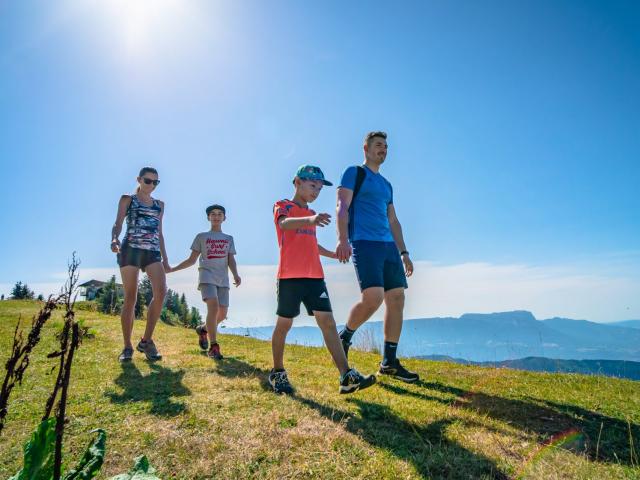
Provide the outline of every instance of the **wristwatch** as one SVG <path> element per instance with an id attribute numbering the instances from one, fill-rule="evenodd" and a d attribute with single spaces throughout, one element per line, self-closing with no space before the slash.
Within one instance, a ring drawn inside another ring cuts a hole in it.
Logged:
<path id="1" fill-rule="evenodd" d="M 407 255 L 409 255 L 409 252 L 405 250 L 404 250 L 400 252 L 400 256 Z"/>

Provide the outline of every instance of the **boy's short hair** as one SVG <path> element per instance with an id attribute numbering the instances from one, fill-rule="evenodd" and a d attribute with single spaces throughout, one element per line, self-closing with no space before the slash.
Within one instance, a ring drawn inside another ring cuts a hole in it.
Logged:
<path id="1" fill-rule="evenodd" d="M 206 208 L 206 214 L 208 219 L 210 212 L 214 210 L 216 209 L 222 211 L 226 218 L 226 211 L 224 207 L 220 205 L 216 204 L 214 204 Z"/>
<path id="2" fill-rule="evenodd" d="M 371 143 L 374 137 L 380 137 L 386 140 L 387 138 L 387 133 L 383 131 L 371 131 L 365 135 L 363 144 L 370 146 Z"/>

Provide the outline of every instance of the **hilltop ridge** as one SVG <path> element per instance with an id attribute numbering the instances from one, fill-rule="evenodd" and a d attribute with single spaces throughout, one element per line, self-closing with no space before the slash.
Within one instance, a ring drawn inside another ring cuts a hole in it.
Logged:
<path id="1" fill-rule="evenodd" d="M 412 386 L 388 378 L 366 391 L 347 396 L 338 395 L 336 372 L 325 349 L 288 345 L 285 362 L 296 391 L 294 396 L 275 396 L 264 382 L 270 366 L 270 345 L 264 341 L 232 335 L 220 336 L 225 360 L 217 363 L 200 354 L 193 330 L 159 324 L 156 341 L 165 358 L 162 362 L 148 363 L 137 354 L 131 364 L 119 365 L 116 359 L 121 344 L 119 318 L 78 310 L 78 316 L 96 335 L 84 341 L 73 369 L 66 450 L 76 455 L 84 449 L 91 429 L 102 426 L 108 433 L 106 461 L 101 475 L 107 476 L 127 470 L 134 456 L 146 453 L 161 478 L 199 479 L 212 478 L 410 478 L 531 478 L 640 478 L 636 447 L 640 441 L 640 383 L 630 381 L 578 375 L 532 373 L 420 360 L 405 360 L 407 365 L 421 374 L 421 382 Z M 17 471 L 22 444 L 38 422 L 51 381 L 46 353 L 53 349 L 59 318 L 47 326 L 23 385 L 17 389 L 10 405 L 7 427 L 0 439 L 0 478 L 6 478 Z M 27 318 L 38 308 L 34 302 L 0 302 L 0 351 L 6 352 L 19 314 Z M 374 372 L 379 356 L 356 351 L 350 355 L 353 364 L 363 372 Z M 142 329 L 142 322 L 136 322 L 136 334 Z"/>

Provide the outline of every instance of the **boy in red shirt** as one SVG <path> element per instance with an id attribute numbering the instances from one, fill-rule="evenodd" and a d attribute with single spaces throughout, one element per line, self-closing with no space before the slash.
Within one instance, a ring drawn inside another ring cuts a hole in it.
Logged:
<path id="1" fill-rule="evenodd" d="M 272 339 L 272 347 L 274 366 L 269 376 L 269 382 L 276 393 L 292 393 L 293 389 L 288 379 L 283 360 L 286 337 L 295 317 L 300 314 L 300 304 L 303 302 L 309 315 L 313 315 L 321 330 L 327 347 L 340 374 L 339 393 L 351 393 L 368 387 L 375 383 L 375 377 L 371 375 L 365 377 L 354 369 L 349 367 L 338 335 L 320 261 L 320 255 L 336 259 L 336 254 L 317 244 L 316 226 L 324 227 L 330 223 L 330 215 L 326 213 L 317 214 L 307 206 L 316 199 L 324 185 L 332 186 L 330 182 L 326 181 L 320 168 L 304 164 L 298 170 L 293 182 L 295 186 L 295 194 L 292 200 L 281 200 L 274 205 L 274 218 L 280 251 L 277 294 L 278 298 L 277 320 Z"/>

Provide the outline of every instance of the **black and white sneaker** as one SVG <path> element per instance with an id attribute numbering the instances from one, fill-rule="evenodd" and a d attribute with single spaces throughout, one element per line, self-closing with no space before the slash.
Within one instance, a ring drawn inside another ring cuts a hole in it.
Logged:
<path id="1" fill-rule="evenodd" d="M 341 376 L 340 381 L 339 394 L 346 394 L 367 388 L 376 383 L 376 379 L 374 375 L 363 376 L 356 369 L 352 368 L 345 373 L 345 374 Z"/>
<path id="2" fill-rule="evenodd" d="M 407 383 L 413 383 L 419 380 L 419 376 L 417 373 L 409 371 L 403 367 L 398 359 L 394 359 L 396 360 L 390 365 L 385 365 L 381 363 L 378 373 L 380 375 L 388 375 Z"/>
<path id="3" fill-rule="evenodd" d="M 293 388 L 288 379 L 287 374 L 285 370 L 279 371 L 275 371 L 272 369 L 269 375 L 268 380 L 275 393 L 279 394 L 283 393 L 285 394 L 289 394 L 293 393 Z"/>

